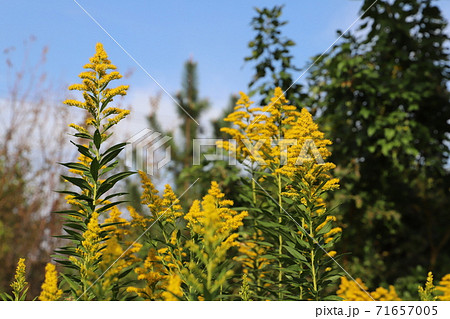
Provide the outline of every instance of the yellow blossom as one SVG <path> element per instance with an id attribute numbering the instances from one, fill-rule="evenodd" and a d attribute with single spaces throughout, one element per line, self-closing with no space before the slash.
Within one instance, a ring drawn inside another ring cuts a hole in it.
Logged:
<path id="1" fill-rule="evenodd" d="M 28 284 L 28 282 L 26 282 L 26 272 L 25 259 L 23 258 L 19 258 L 19 260 L 17 264 L 16 272 L 15 273 L 14 280 L 11 284 L 12 290 L 13 288 L 13 293 L 18 296 L 26 287 Z"/>
<path id="2" fill-rule="evenodd" d="M 368 287 L 364 284 L 360 278 L 356 278 L 356 282 L 349 280 L 345 277 L 341 277 L 341 283 L 337 292 L 337 295 L 347 301 L 372 301 L 371 297 L 366 293 L 368 291 Z"/>
<path id="3" fill-rule="evenodd" d="M 344 277 L 341 277 L 341 283 L 337 292 L 337 295 L 347 301 L 370 301 L 374 300 L 379 301 L 402 301 L 397 294 L 394 286 L 390 285 L 388 290 L 382 287 L 377 288 L 374 292 L 368 293 L 368 287 L 362 282 L 360 278 L 356 278 L 356 282 L 351 281 Z"/>
<path id="4" fill-rule="evenodd" d="M 170 185 L 166 183 L 163 198 L 163 199 L 161 203 L 162 209 L 161 213 L 165 213 L 164 214 L 163 218 L 168 221 L 171 222 L 175 222 L 176 219 L 183 215 L 182 208 L 179 204 L 180 201 L 178 199 L 174 193 Z"/>
<path id="5" fill-rule="evenodd" d="M 234 230 L 243 225 L 242 220 L 249 214 L 245 210 L 239 213 L 229 208 L 233 203 L 232 201 L 223 199 L 224 195 L 220 190 L 216 182 L 212 182 L 211 187 L 207 194 L 203 199 L 201 203 L 197 200 L 193 202 L 191 208 L 184 218 L 188 221 L 187 227 L 199 234 L 204 233 L 206 223 L 211 222 L 211 218 L 216 219 L 217 225 L 217 233 L 225 233 Z"/>
<path id="6" fill-rule="evenodd" d="M 438 297 L 440 301 L 450 301 L 450 274 L 446 274 L 442 279 L 439 284 L 435 289 L 443 294 Z"/>
<path id="7" fill-rule="evenodd" d="M 181 288 L 181 284 L 182 282 L 180 277 L 176 274 L 170 274 L 169 277 L 166 289 L 167 290 L 162 293 L 162 296 L 165 301 L 176 301 L 180 299 L 178 298 L 182 298 L 183 292 Z"/>
<path id="8" fill-rule="evenodd" d="M 92 117 L 85 123 L 89 126 L 93 126 L 98 130 L 101 124 L 101 120 L 111 115 L 115 114 L 116 116 L 107 120 L 107 121 L 102 127 L 104 132 L 117 123 L 129 114 L 128 110 L 116 108 L 114 113 L 103 113 L 104 117 L 100 118 L 101 112 L 114 97 L 120 95 L 126 95 L 128 88 L 126 85 L 121 85 L 115 88 L 108 88 L 106 87 L 111 81 L 122 77 L 119 72 L 113 71 L 108 73 L 108 70 L 115 70 L 116 68 L 110 61 L 101 43 L 97 43 L 95 55 L 90 58 L 90 62 L 83 67 L 88 71 L 80 73 L 79 77 L 82 79 L 82 83 L 70 85 L 68 90 L 76 90 L 81 91 L 84 101 L 72 99 L 68 99 L 63 102 L 68 105 L 75 106 L 87 110 Z M 70 126 L 82 133 L 86 133 L 84 128 L 73 124 Z"/>
<path id="9" fill-rule="evenodd" d="M 38 300 L 45 301 L 54 301 L 59 300 L 62 294 L 62 290 L 58 288 L 58 274 L 55 265 L 48 263 L 45 269 L 45 279 L 42 285 L 42 290 Z"/>

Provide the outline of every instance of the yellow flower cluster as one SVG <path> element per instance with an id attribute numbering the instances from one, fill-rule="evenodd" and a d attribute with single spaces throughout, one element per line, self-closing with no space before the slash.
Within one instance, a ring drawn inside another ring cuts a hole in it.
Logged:
<path id="1" fill-rule="evenodd" d="M 150 249 L 142 267 L 138 267 L 134 269 L 135 273 L 138 275 L 137 279 L 145 282 L 144 287 L 128 287 L 126 291 L 136 293 L 137 295 L 146 300 L 180 300 L 176 297 L 182 297 L 183 293 L 181 289 L 181 279 L 177 273 L 177 265 L 179 265 L 179 261 L 174 259 L 174 254 L 180 253 L 182 249 L 176 249 L 176 251 L 169 251 L 169 248 L 162 248 L 157 250 L 153 249 Z M 171 240 L 171 245 L 175 244 L 173 237 Z"/>
<path id="2" fill-rule="evenodd" d="M 166 301 L 178 301 L 183 296 L 183 292 L 181 288 L 181 284 L 182 282 L 180 277 L 176 274 L 171 274 L 173 275 L 169 276 L 168 282 L 166 288 L 166 292 L 165 290 L 162 294 L 162 298 Z"/>
<path id="3" fill-rule="evenodd" d="M 174 223 L 177 219 L 183 215 L 182 208 L 179 204 L 179 200 L 169 184 L 165 185 L 165 189 L 162 197 L 158 195 L 159 191 L 154 186 L 150 178 L 146 173 L 139 171 L 139 174 L 141 178 L 141 184 L 143 191 L 141 198 L 141 203 L 147 206 L 150 211 L 150 217 L 145 217 L 139 214 L 136 210 L 131 207 L 128 208 L 132 219 L 131 225 L 134 227 L 147 227 L 154 221 L 159 218 L 163 221 Z"/>
<path id="4" fill-rule="evenodd" d="M 394 286 L 390 285 L 389 290 L 382 287 L 377 288 L 375 291 L 370 293 L 370 296 L 366 293 L 368 290 L 367 286 L 364 284 L 360 278 L 356 278 L 356 284 L 354 281 L 350 281 L 345 277 L 341 277 L 341 283 L 337 292 L 337 295 L 342 298 L 346 301 L 370 301 L 374 300 L 379 301 L 401 301 L 397 294 Z M 361 290 L 364 289 L 365 291 Z"/>
<path id="5" fill-rule="evenodd" d="M 111 62 L 101 43 L 97 43 L 95 55 L 90 58 L 90 62 L 83 67 L 88 70 L 83 72 L 79 76 L 82 80 L 82 84 L 74 84 L 69 86 L 69 90 L 77 90 L 82 92 L 84 101 L 80 101 L 72 99 L 68 99 L 64 101 L 65 104 L 78 107 L 87 110 L 91 116 L 86 123 L 88 126 L 91 125 L 98 129 L 103 128 L 102 134 L 112 126 L 117 123 L 129 114 L 129 111 L 118 108 L 106 108 L 107 104 L 112 101 L 115 96 L 121 96 L 126 95 L 128 86 L 122 85 L 115 88 L 106 88 L 111 81 L 122 78 L 119 72 L 113 71 L 108 73 L 108 70 L 115 70 L 116 68 Z M 70 127 L 74 128 L 80 133 L 88 134 L 87 128 L 74 124 L 70 124 Z M 112 118 L 109 118 L 105 124 L 101 125 L 101 121 L 112 115 L 116 115 Z"/>
<path id="6" fill-rule="evenodd" d="M 446 274 L 439 283 L 439 286 L 436 286 L 436 290 L 442 293 L 442 295 L 438 296 L 438 299 L 442 301 L 450 301 L 450 274 Z"/>
<path id="7" fill-rule="evenodd" d="M 83 240 L 80 247 L 75 250 L 80 254 L 81 258 L 77 258 L 73 256 L 70 257 L 70 259 L 73 263 L 79 267 L 81 277 L 86 279 L 91 277 L 93 274 L 93 267 L 98 261 L 101 257 L 102 254 L 100 250 L 103 246 L 100 236 L 101 229 L 98 222 L 98 213 L 94 212 L 91 217 L 89 221 L 87 226 L 87 230 L 82 234 Z"/>
<path id="8" fill-rule="evenodd" d="M 13 291 L 13 293 L 19 295 L 22 291 L 28 284 L 28 282 L 26 282 L 26 272 L 25 259 L 23 258 L 19 258 L 15 274 L 14 279 L 10 286 L 12 287 Z"/>
<path id="9" fill-rule="evenodd" d="M 377 288 L 374 292 L 371 293 L 372 297 L 377 301 L 401 301 L 401 300 L 397 294 L 397 293 L 394 286 L 390 285 L 389 286 L 389 290 L 382 287 Z"/>
<path id="10" fill-rule="evenodd" d="M 128 287 L 126 291 L 135 293 L 146 300 L 157 300 L 161 299 L 161 294 L 166 282 L 167 275 L 164 267 L 159 256 L 157 256 L 155 249 L 150 249 L 142 267 L 138 267 L 133 270 L 138 275 L 137 279 L 145 282 L 144 287 Z"/>
<path id="11" fill-rule="evenodd" d="M 421 286 L 418 287 L 418 291 L 419 295 L 421 301 L 434 301 L 437 299 L 434 295 L 434 290 L 435 292 L 436 288 L 433 283 L 433 276 L 432 272 L 428 272 L 427 279 L 425 284 L 425 288 Z"/>
<path id="12" fill-rule="evenodd" d="M 238 228 L 243 225 L 242 221 L 248 214 L 247 210 L 239 213 L 228 207 L 233 206 L 233 201 L 229 200 L 223 199 L 224 195 L 220 190 L 218 183 L 213 181 L 207 195 L 204 197 L 202 202 L 195 200 L 192 205 L 191 208 L 184 218 L 187 220 L 187 227 L 197 234 L 203 234 L 208 226 L 212 226 L 212 222 L 216 224 L 213 226 L 217 229 L 217 234 L 223 234 L 228 233 Z"/>
<path id="13" fill-rule="evenodd" d="M 235 111 L 227 116 L 224 120 L 233 123 L 235 127 L 229 128 L 222 128 L 221 131 L 230 135 L 232 139 L 236 140 L 236 148 L 228 142 L 219 142 L 218 146 L 236 153 L 237 158 L 242 162 L 248 158 L 252 163 L 259 163 L 262 168 L 271 167 L 278 167 L 282 164 L 281 161 L 282 150 L 287 146 L 282 143 L 286 143 L 285 138 L 287 132 L 292 126 L 300 115 L 295 106 L 289 105 L 287 100 L 284 96 L 281 88 L 276 88 L 270 104 L 264 107 L 251 107 L 252 103 L 244 93 L 240 92 L 241 97 L 236 104 Z"/>
<path id="14" fill-rule="evenodd" d="M 117 207 L 113 207 L 109 212 L 109 217 L 105 220 L 103 225 L 114 223 L 121 223 L 102 228 L 105 231 L 109 231 L 110 235 L 106 241 L 104 250 L 102 250 L 102 259 L 99 265 L 100 270 L 103 272 L 107 270 L 102 277 L 101 283 L 104 290 L 106 291 L 115 283 L 119 280 L 118 276 L 124 269 L 141 261 L 142 260 L 135 255 L 142 249 L 142 244 L 133 242 L 126 241 L 125 238 L 130 232 L 127 228 L 131 225 L 127 220 L 121 217 L 121 212 Z M 125 250 L 122 245 L 122 241 L 127 248 L 127 250 Z"/>
<path id="15" fill-rule="evenodd" d="M 41 286 L 42 290 L 38 299 L 42 301 L 56 301 L 60 299 L 62 295 L 62 290 L 58 288 L 58 274 L 55 265 L 48 263 L 45 269 L 45 278 L 44 282 Z"/>
<path id="16" fill-rule="evenodd" d="M 161 214 L 164 214 L 164 219 L 170 222 L 176 222 L 174 221 L 183 215 L 182 211 L 182 207 L 179 205 L 179 201 L 180 202 L 169 184 L 166 184 L 163 196 L 163 199 L 161 203 Z"/>
<path id="17" fill-rule="evenodd" d="M 342 298 L 346 301 L 371 301 L 372 299 L 367 295 L 366 291 L 368 291 L 368 287 L 364 284 L 360 278 L 356 278 L 357 285 L 354 281 L 350 281 L 345 277 L 341 277 L 341 283 L 337 292 L 337 295 Z M 363 288 L 365 291 L 362 290 Z"/>
<path id="18" fill-rule="evenodd" d="M 238 248 L 239 254 L 235 259 L 241 263 L 243 267 L 244 274 L 248 274 L 250 270 L 257 270 L 259 275 L 261 278 L 265 276 L 265 268 L 271 264 L 271 260 L 263 257 L 267 252 L 268 248 L 258 243 L 264 241 L 264 238 L 260 230 L 259 230 L 253 234 L 251 238 L 244 238 L 243 242 L 239 242 Z M 253 280 L 247 277 L 247 280 L 251 282 Z"/>
<path id="19" fill-rule="evenodd" d="M 252 138 L 257 139 L 257 136 L 253 134 L 256 130 L 253 124 L 254 118 L 261 113 L 262 108 L 258 107 L 252 107 L 253 103 L 245 93 L 240 92 L 240 98 L 236 103 L 233 113 L 229 114 L 223 121 L 232 122 L 237 128 L 230 127 L 221 128 L 221 131 L 228 134 L 236 141 L 237 145 L 231 144 L 227 141 L 221 142 L 223 141 L 218 142 L 218 146 L 230 151 L 236 154 L 238 160 L 242 162 L 247 159 L 249 159 L 253 162 L 260 162 L 263 160 L 256 152 L 254 155 L 251 149 Z"/>
<path id="20" fill-rule="evenodd" d="M 238 213 L 227 207 L 233 204 L 233 202 L 225 199 L 216 182 L 212 182 L 210 189 L 201 202 L 195 201 L 185 218 L 188 222 L 187 227 L 196 235 L 192 239 L 186 242 L 185 249 L 195 258 L 190 260 L 188 266 L 182 269 L 181 273 L 187 285 L 196 291 L 197 299 L 210 298 L 218 293 L 217 292 L 232 274 L 231 270 L 224 272 L 219 272 L 218 268 L 226 259 L 227 253 L 232 246 L 238 245 L 237 240 L 239 234 L 234 232 L 239 226 L 243 225 L 242 220 L 249 214 L 245 211 Z"/>

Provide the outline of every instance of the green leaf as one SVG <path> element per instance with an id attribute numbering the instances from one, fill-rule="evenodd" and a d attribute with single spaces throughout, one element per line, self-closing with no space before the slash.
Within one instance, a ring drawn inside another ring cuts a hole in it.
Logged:
<path id="1" fill-rule="evenodd" d="M 64 280 L 75 293 L 79 288 L 79 285 L 77 284 L 71 279 L 63 273 L 60 273 L 60 274 L 63 278 Z"/>
<path id="2" fill-rule="evenodd" d="M 97 210 L 98 213 L 100 213 L 109 209 L 122 203 L 129 202 L 127 201 L 118 201 L 116 202 L 110 203 L 106 205 L 105 205 Z"/>
<path id="3" fill-rule="evenodd" d="M 114 151 L 123 149 L 127 144 L 128 143 L 119 143 L 115 145 L 114 145 L 105 151 L 102 155 L 102 157 Z"/>
<path id="4" fill-rule="evenodd" d="M 63 175 L 61 177 L 63 178 L 69 182 L 79 187 L 80 189 L 85 190 L 85 189 L 91 191 L 91 192 L 93 191 L 91 186 L 90 186 L 86 180 L 79 178 L 71 177 Z"/>
<path id="5" fill-rule="evenodd" d="M 306 262 L 307 260 L 305 256 L 304 256 L 298 251 L 294 248 L 286 245 L 284 246 L 283 246 L 292 256 L 299 260 L 304 261 Z"/>
<path id="6" fill-rule="evenodd" d="M 88 148 L 82 145 L 78 144 L 75 143 L 71 141 L 71 143 L 75 145 L 80 153 L 85 156 L 91 159 L 95 158 L 94 157 L 90 152 Z"/>
<path id="7" fill-rule="evenodd" d="M 97 158 L 94 158 L 91 163 L 90 169 L 90 173 L 92 177 L 94 182 L 96 182 L 98 178 L 98 173 L 100 166 L 98 161 Z"/>
<path id="8" fill-rule="evenodd" d="M 108 153 L 100 160 L 100 167 L 102 167 L 112 160 L 118 156 L 118 155 L 122 150 L 122 148 L 121 148 Z"/>
<path id="9" fill-rule="evenodd" d="M 98 129 L 96 129 L 96 132 L 95 130 L 93 138 L 94 144 L 96 147 L 98 151 L 100 149 L 101 141 L 101 135 Z"/>
<path id="10" fill-rule="evenodd" d="M 71 162 L 72 163 L 59 163 L 59 164 L 71 169 L 79 170 L 84 172 L 89 170 L 89 168 L 83 164 L 79 163 L 75 163 Z"/>
<path id="11" fill-rule="evenodd" d="M 77 133 L 72 136 L 79 138 L 92 139 L 92 136 L 88 134 L 84 133 Z"/>
<path id="12" fill-rule="evenodd" d="M 110 189 L 119 181 L 133 174 L 135 174 L 135 172 L 123 172 L 116 174 L 108 178 L 102 183 L 98 189 L 97 193 L 98 197 L 99 197 L 105 193 Z"/>

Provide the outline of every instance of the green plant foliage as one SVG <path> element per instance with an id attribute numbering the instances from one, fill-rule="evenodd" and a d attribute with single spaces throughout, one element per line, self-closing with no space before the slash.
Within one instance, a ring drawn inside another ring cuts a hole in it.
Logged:
<path id="1" fill-rule="evenodd" d="M 113 71 L 107 74 L 107 70 L 116 69 L 108 59 L 102 45 L 97 43 L 96 53 L 85 67 L 89 70 L 80 74 L 83 83 L 72 85 L 69 89 L 82 91 L 84 102 L 73 100 L 66 100 L 65 104 L 76 106 L 87 111 L 89 117 L 85 127 L 71 124 L 73 128 L 77 130 L 73 137 L 88 141 L 88 145 L 72 142 L 80 154 L 80 161 L 76 163 L 61 163 L 79 177 L 67 176 L 61 176 L 80 191 L 60 191 L 67 196 L 68 202 L 73 205 L 75 209 L 55 212 L 62 215 L 65 220 L 63 227 L 66 234 L 57 237 L 68 240 L 69 244 L 56 250 L 56 261 L 63 265 L 68 270 L 63 276 L 73 298 L 87 300 L 98 298 L 95 293 L 95 285 L 100 275 L 98 265 L 102 259 L 102 251 L 105 247 L 104 241 L 108 238 L 107 224 L 99 224 L 99 217 L 114 207 L 124 202 L 115 198 L 125 193 L 111 193 L 112 189 L 118 182 L 134 173 L 128 171 L 112 173 L 118 164 L 117 157 L 127 143 L 118 143 L 104 150 L 106 140 L 111 136 L 110 129 L 130 112 L 109 105 L 117 95 L 126 95 L 127 86 L 119 86 L 113 89 L 108 87 L 110 81 L 121 78 L 120 73 Z"/>
<path id="2" fill-rule="evenodd" d="M 257 15 L 252 19 L 251 25 L 256 34 L 254 39 L 247 44 L 251 51 L 251 55 L 245 57 L 245 61 L 253 63 L 255 72 L 249 84 L 250 96 L 257 94 L 261 100 L 260 105 L 267 104 L 276 87 L 280 87 L 286 94 L 287 99 L 295 106 L 300 107 L 303 95 L 301 94 L 302 87 L 299 83 L 294 83 L 293 73 L 300 71 L 292 62 L 293 57 L 290 52 L 290 48 L 295 46 L 295 42 L 282 35 L 281 28 L 288 23 L 280 19 L 282 14 L 283 6 L 275 6 L 271 8 L 255 8 Z"/>
<path id="3" fill-rule="evenodd" d="M 334 195 L 333 201 L 343 213 L 344 235 L 340 248 L 352 252 L 352 260 L 356 261 L 349 270 L 356 274 L 369 275 L 365 280 L 370 285 L 377 285 L 383 280 L 392 281 L 404 275 L 404 270 L 415 264 L 438 269 L 449 259 L 440 253 L 449 248 L 449 217 L 446 211 L 449 204 L 449 172 L 445 167 L 449 156 L 448 138 L 450 111 L 449 93 L 447 88 L 448 76 L 448 52 L 445 46 L 448 38 L 444 31 L 447 24 L 437 6 L 428 0 L 398 1 L 379 1 L 363 16 L 363 23 L 355 33 L 343 36 L 344 40 L 333 48 L 313 69 L 309 77 L 310 105 L 326 133 L 334 138 L 332 161 L 337 164 L 336 174 L 342 178 L 343 189 Z M 364 1 L 361 11 L 369 8 L 373 1 Z"/>

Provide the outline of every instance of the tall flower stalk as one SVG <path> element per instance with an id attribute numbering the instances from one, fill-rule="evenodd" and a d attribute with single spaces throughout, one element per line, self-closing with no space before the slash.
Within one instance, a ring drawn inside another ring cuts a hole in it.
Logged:
<path id="1" fill-rule="evenodd" d="M 62 191 L 67 197 L 68 203 L 73 205 L 75 209 L 57 212 L 63 214 L 65 219 L 64 228 L 65 234 L 60 237 L 70 240 L 68 245 L 57 250 L 58 260 L 66 269 L 64 278 L 73 297 L 77 299 L 89 300 L 97 298 L 94 285 L 98 277 L 98 266 L 102 259 L 101 251 L 105 248 L 105 241 L 109 232 L 107 224 L 99 224 L 99 219 L 104 213 L 123 202 L 124 201 L 111 201 L 124 193 L 109 193 L 115 184 L 133 173 L 127 171 L 111 174 L 118 164 L 117 157 L 127 143 L 120 143 L 105 149 L 106 142 L 112 135 L 111 128 L 128 115 L 129 111 L 110 105 L 116 97 L 125 95 L 129 86 L 121 85 L 110 89 L 110 82 L 122 77 L 111 62 L 103 48 L 99 42 L 96 46 L 96 53 L 84 67 L 86 70 L 79 75 L 83 83 L 71 85 L 68 89 L 82 91 L 82 100 L 69 99 L 63 102 L 68 105 L 78 107 L 85 111 L 87 119 L 85 125 L 69 124 L 77 131 L 73 136 L 79 140 L 85 140 L 86 144 L 73 143 L 80 153 L 79 162 L 61 164 L 70 169 L 75 176 L 61 176 L 68 182 L 79 189 L 79 191 Z"/>
<path id="2" fill-rule="evenodd" d="M 256 222 L 256 226 L 262 233 L 265 240 L 277 243 L 267 255 L 273 254 L 271 258 L 277 261 L 278 267 L 265 280 L 264 288 L 279 299 L 317 299 L 323 296 L 320 290 L 320 283 L 332 275 L 330 264 L 330 257 L 336 252 L 318 251 L 324 244 L 328 250 L 338 238 L 339 228 L 331 226 L 336 219 L 325 207 L 323 200 L 324 193 L 338 187 L 338 180 L 331 177 L 329 171 L 334 168 L 334 164 L 322 162 L 331 154 L 326 148 L 331 142 L 323 137 L 306 108 L 300 111 L 287 100 L 280 88 L 276 88 L 269 104 L 262 108 L 249 108 L 250 102 L 245 99 L 245 95 L 241 93 L 241 99 L 246 107 L 237 108 L 226 119 L 233 122 L 234 127 L 224 129 L 237 143 L 236 151 L 238 160 L 244 163 L 247 156 L 251 162 L 259 164 L 252 179 L 252 194 L 258 194 L 258 201 L 264 203 L 249 212 L 264 213 L 265 218 L 251 216 Z M 223 148 L 232 149 L 229 143 L 220 143 Z M 294 284 L 287 285 L 295 276 L 299 278 Z M 254 190 L 255 183 L 260 190 Z"/>
<path id="3" fill-rule="evenodd" d="M 4 292 L 0 292 L 0 298 L 4 301 L 22 301 L 26 300 L 29 287 L 28 283 L 26 280 L 26 267 L 24 258 L 20 258 L 17 264 L 16 272 L 14 277 L 14 281 L 10 285 L 12 289 L 12 296 Z"/>

